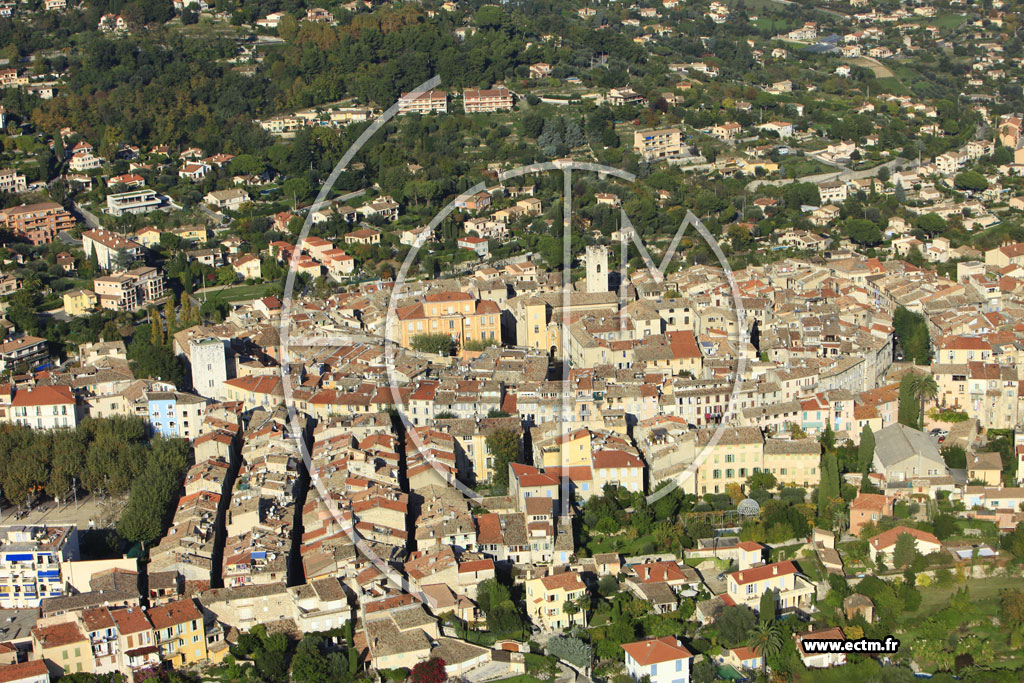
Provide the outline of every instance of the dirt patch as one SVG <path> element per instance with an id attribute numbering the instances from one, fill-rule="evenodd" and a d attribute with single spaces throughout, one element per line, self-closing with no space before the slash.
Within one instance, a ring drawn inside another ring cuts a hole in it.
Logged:
<path id="1" fill-rule="evenodd" d="M 872 58 L 862 56 L 852 60 L 855 65 L 870 68 L 873 72 L 876 78 L 895 78 L 894 72 L 880 62 Z"/>

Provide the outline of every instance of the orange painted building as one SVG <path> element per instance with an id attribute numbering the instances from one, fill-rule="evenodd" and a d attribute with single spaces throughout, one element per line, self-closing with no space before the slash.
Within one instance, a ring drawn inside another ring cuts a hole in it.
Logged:
<path id="1" fill-rule="evenodd" d="M 417 335 L 434 334 L 447 334 L 460 345 L 471 340 L 501 342 L 501 310 L 495 302 L 477 299 L 467 292 L 443 292 L 426 295 L 421 302 L 401 307 L 397 311 L 397 337 L 402 347 L 411 348 L 411 342 Z"/>

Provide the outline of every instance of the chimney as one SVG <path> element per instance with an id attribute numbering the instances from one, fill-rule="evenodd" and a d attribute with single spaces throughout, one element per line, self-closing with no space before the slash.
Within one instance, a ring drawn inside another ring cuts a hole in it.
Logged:
<path id="1" fill-rule="evenodd" d="M 777 564 L 773 566 L 773 576 L 777 575 L 778 573 L 778 566 Z"/>

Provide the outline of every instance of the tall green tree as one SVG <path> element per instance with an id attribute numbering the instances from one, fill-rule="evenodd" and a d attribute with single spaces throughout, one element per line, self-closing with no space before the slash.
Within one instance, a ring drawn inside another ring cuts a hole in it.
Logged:
<path id="1" fill-rule="evenodd" d="M 751 635 L 748 644 L 762 659 L 762 674 L 766 674 L 768 657 L 775 657 L 781 652 L 783 644 L 783 638 L 781 629 L 778 624 L 773 621 L 768 623 L 762 621 Z"/>
<path id="2" fill-rule="evenodd" d="M 820 460 L 820 481 L 818 489 L 817 506 L 818 524 L 829 529 L 832 525 L 830 514 L 833 501 L 840 498 L 840 487 L 838 465 L 835 451 L 824 451 Z"/>
<path id="3" fill-rule="evenodd" d="M 904 350 L 905 359 L 918 365 L 927 365 L 931 359 L 931 343 L 926 321 L 923 315 L 912 312 L 900 306 L 893 315 L 894 334 Z"/>
<path id="4" fill-rule="evenodd" d="M 820 437 L 820 442 L 825 450 L 832 450 L 835 445 L 835 433 L 831 426 L 830 419 L 827 419 L 825 428 Z"/>
<path id="5" fill-rule="evenodd" d="M 869 465 L 873 458 L 875 447 L 875 438 L 873 432 L 867 423 L 862 427 L 862 430 L 858 447 L 858 463 L 862 469 L 866 461 Z"/>
<path id="6" fill-rule="evenodd" d="M 873 458 L 875 447 L 875 438 L 873 432 L 866 423 L 863 428 L 858 446 L 858 465 L 862 476 L 861 478 L 860 491 L 867 493 L 871 492 L 875 492 L 875 487 L 871 482 L 869 476 L 872 470 L 873 464 Z"/>
<path id="7" fill-rule="evenodd" d="M 759 622 L 762 624 L 775 622 L 775 615 L 776 605 L 774 592 L 770 590 L 765 590 L 761 596 L 759 606 Z"/>
<path id="8" fill-rule="evenodd" d="M 180 439 L 156 439 L 150 444 L 144 470 L 133 484 L 128 503 L 118 522 L 118 533 L 127 540 L 153 543 L 161 537 L 170 521 L 188 463 L 188 443 Z"/>
<path id="9" fill-rule="evenodd" d="M 150 319 L 151 334 L 150 336 L 152 345 L 162 345 L 164 342 L 164 334 L 161 319 L 155 307 L 150 306 L 148 312 Z"/>
<path id="10" fill-rule="evenodd" d="M 902 532 L 897 538 L 893 550 L 893 565 L 900 568 L 909 566 L 914 560 L 917 553 L 915 540 L 913 536 L 906 532 Z"/>
<path id="11" fill-rule="evenodd" d="M 917 397 L 915 393 L 915 381 L 913 373 L 906 373 L 901 380 L 899 390 L 898 420 L 900 424 L 916 429 L 919 421 L 919 406 Z"/>
<path id="12" fill-rule="evenodd" d="M 507 491 L 509 483 L 509 464 L 518 462 L 520 454 L 519 436 L 518 432 L 512 429 L 501 428 L 493 431 L 486 437 L 485 444 L 493 458 L 492 485 L 496 491 Z"/>
<path id="13" fill-rule="evenodd" d="M 934 376 L 930 374 L 922 375 L 915 374 L 911 385 L 914 397 L 919 401 L 920 407 L 918 415 L 919 418 L 918 429 L 923 427 L 925 404 L 929 401 L 934 400 L 938 394 L 938 387 Z"/>
<path id="14" fill-rule="evenodd" d="M 175 332 L 177 332 L 177 319 L 175 295 L 172 291 L 168 296 L 164 306 L 164 317 L 166 322 L 168 338 L 172 337 Z"/>

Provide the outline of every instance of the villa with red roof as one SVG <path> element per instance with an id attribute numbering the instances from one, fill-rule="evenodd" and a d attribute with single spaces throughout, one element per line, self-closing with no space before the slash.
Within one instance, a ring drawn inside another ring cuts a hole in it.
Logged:
<path id="1" fill-rule="evenodd" d="M 761 669 L 762 665 L 762 656 L 751 647 L 742 646 L 723 651 L 717 656 L 716 661 L 720 666 L 724 665 L 728 665 L 732 666 L 738 670 L 756 671 Z"/>
<path id="2" fill-rule="evenodd" d="M 901 535 L 908 534 L 914 538 L 915 547 L 920 554 L 927 555 L 941 550 L 941 543 L 937 537 L 930 533 L 904 526 L 897 526 L 869 539 L 869 554 L 873 562 L 882 562 L 891 563 L 896 542 Z"/>
<path id="3" fill-rule="evenodd" d="M 841 628 L 837 626 L 793 635 L 801 660 L 807 668 L 826 668 L 846 664 L 846 653 L 809 653 L 804 650 L 804 640 L 832 640 L 845 641 L 846 637 Z"/>
<path id="4" fill-rule="evenodd" d="M 757 611 L 763 593 L 770 591 L 775 595 L 777 609 L 782 610 L 797 608 L 809 605 L 816 591 L 813 583 L 799 575 L 795 565 L 790 560 L 733 572 L 727 575 L 727 594 L 737 604 L 744 604 Z"/>
<path id="5" fill-rule="evenodd" d="M 566 602 L 578 600 L 586 594 L 586 587 L 577 572 L 565 572 L 555 575 L 536 578 L 526 581 L 526 605 L 528 615 L 534 623 L 545 631 L 553 631 L 577 625 L 585 627 L 587 622 L 585 610 L 578 609 L 569 614 L 564 609 Z"/>
<path id="6" fill-rule="evenodd" d="M 10 396 L 0 396 L 0 422 L 5 421 L 38 429 L 73 428 L 77 426 L 77 402 L 70 387 L 60 385 L 31 387 L 14 389 Z"/>
<path id="7" fill-rule="evenodd" d="M 892 499 L 880 494 L 860 493 L 850 504 L 850 515 L 849 534 L 859 535 L 861 530 L 870 522 L 876 522 L 884 516 L 893 516 Z"/>
<path id="8" fill-rule="evenodd" d="M 475 236 L 463 236 L 458 239 L 457 247 L 473 251 L 480 257 L 486 257 L 489 253 L 489 242 L 486 238 Z"/>
<path id="9" fill-rule="evenodd" d="M 622 644 L 621 646 L 625 652 L 625 665 L 627 673 L 637 682 L 647 677 L 651 683 L 689 683 L 693 658 L 692 653 L 677 639 L 671 636 Z"/>

